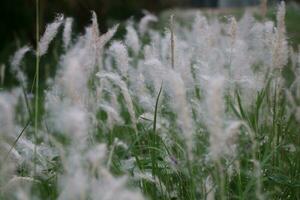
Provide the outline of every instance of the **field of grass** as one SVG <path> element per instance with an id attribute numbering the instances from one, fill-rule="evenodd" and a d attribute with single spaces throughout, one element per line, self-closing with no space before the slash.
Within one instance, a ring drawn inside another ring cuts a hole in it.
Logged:
<path id="1" fill-rule="evenodd" d="M 236 13 L 236 18 L 223 13 L 175 12 L 166 12 L 159 18 L 147 12 L 140 21 L 129 20 L 119 25 L 115 24 L 105 33 L 100 33 L 96 14 L 92 12 L 91 23 L 81 35 L 72 32 L 73 19 L 59 15 L 47 26 L 44 34 L 37 38 L 37 49 L 27 45 L 18 49 L 0 68 L 0 199 L 113 200 L 170 199 L 174 200 L 217 199 L 300 199 L 300 53 L 296 46 L 300 43 L 300 31 L 297 23 L 300 19 L 298 6 L 288 7 L 287 13 L 283 2 L 276 10 L 270 9 L 266 19 L 259 17 L 257 12 Z"/>

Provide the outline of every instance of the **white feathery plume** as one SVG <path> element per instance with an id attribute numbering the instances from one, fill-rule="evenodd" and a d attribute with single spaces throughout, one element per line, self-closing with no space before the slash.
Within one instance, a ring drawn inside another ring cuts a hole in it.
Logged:
<path id="1" fill-rule="evenodd" d="M 109 105 L 105 104 L 100 104 L 100 108 L 102 109 L 107 113 L 108 117 L 108 126 L 111 130 L 115 124 L 121 124 L 123 123 L 123 119 L 121 118 L 119 114 L 115 108 Z"/>
<path id="2" fill-rule="evenodd" d="M 206 101 L 206 105 L 208 109 L 208 120 L 207 127 L 209 131 L 209 136 L 210 150 L 209 150 L 212 160 L 218 160 L 222 155 L 224 151 L 225 145 L 225 138 L 226 138 L 223 130 L 224 128 L 223 119 L 224 111 L 225 113 L 224 107 L 223 92 L 224 78 L 222 77 L 213 77 L 215 78 L 209 80 L 209 84 L 207 90 Z"/>
<path id="3" fill-rule="evenodd" d="M 92 185 L 92 189 L 91 193 L 92 197 L 91 198 L 92 200 L 96 200 L 100 197 L 102 198 L 100 199 L 111 200 L 119 199 L 126 200 L 143 200 L 144 198 L 141 192 L 132 190 L 126 188 L 127 177 L 125 176 L 118 178 L 113 177 L 107 170 L 103 169 L 102 171 L 102 175 L 100 179 L 93 182 Z"/>
<path id="4" fill-rule="evenodd" d="M 262 42 L 264 45 L 266 50 L 265 55 L 263 58 L 263 62 L 268 68 L 272 68 L 273 62 L 273 48 L 275 39 L 275 35 L 274 30 L 275 30 L 274 26 L 274 22 L 270 21 L 268 21 L 264 23 L 263 34 L 262 38 L 263 42 Z"/>
<path id="5" fill-rule="evenodd" d="M 93 168 L 95 169 L 96 168 L 101 167 L 101 163 L 102 165 L 104 161 L 107 156 L 107 146 L 108 145 L 100 143 L 102 144 L 96 144 L 98 145 L 94 146 L 86 152 L 86 156 L 89 163 L 91 163 Z"/>
<path id="6" fill-rule="evenodd" d="M 59 28 L 62 24 L 64 20 L 64 16 L 62 15 L 58 15 L 54 21 L 50 24 L 48 24 L 45 31 L 38 44 L 38 53 L 37 51 L 38 56 L 43 56 L 47 51 L 52 40 L 53 40 L 57 33 Z"/>
<path id="7" fill-rule="evenodd" d="M 18 176 L 14 175 L 15 176 L 10 177 L 10 179 L 6 182 L 4 187 L 0 189 L 2 195 L 6 196 L 7 199 L 11 199 L 25 200 L 29 200 L 31 195 L 30 196 L 29 188 L 35 183 L 41 183 L 31 177 Z"/>
<path id="8" fill-rule="evenodd" d="M 145 63 L 144 63 L 146 67 L 143 68 L 144 72 L 145 80 L 147 84 L 152 84 L 154 87 L 154 91 L 157 95 L 161 86 L 161 81 L 164 80 L 164 76 L 166 70 L 162 65 L 162 64 L 158 59 L 154 58 L 152 58 L 145 60 Z"/>
<path id="9" fill-rule="evenodd" d="M 130 89 L 136 98 L 138 98 L 139 103 L 145 110 L 149 111 L 153 109 L 154 101 L 154 100 L 149 92 L 145 83 L 145 78 L 142 72 L 142 70 L 136 70 L 132 69 L 129 74 L 130 88 Z M 140 66 L 141 68 L 144 66 Z"/>
<path id="10" fill-rule="evenodd" d="M 115 138 L 114 141 L 115 146 L 118 147 L 125 149 L 125 150 L 128 149 L 128 145 L 124 142 L 118 138 Z"/>
<path id="11" fill-rule="evenodd" d="M 72 35 L 72 30 L 73 18 L 68 17 L 68 18 L 65 19 L 63 33 L 63 38 L 64 48 L 67 49 L 68 49 L 69 46 L 71 41 Z"/>
<path id="12" fill-rule="evenodd" d="M 58 199 L 79 199 L 84 199 L 88 198 L 94 200 L 101 198 L 107 200 L 121 199 L 128 200 L 140 200 L 144 199 L 141 193 L 129 190 L 126 186 L 127 179 L 126 175 L 120 178 L 116 178 L 105 168 L 104 164 L 104 160 L 107 154 L 107 149 L 105 144 L 99 144 L 94 147 L 86 152 L 78 152 L 76 147 L 74 150 L 68 157 L 64 167 L 65 167 L 66 172 L 60 179 L 59 188 L 62 188 Z M 85 163 L 91 164 L 91 168 Z M 94 175 L 97 173 L 97 176 Z"/>
<path id="13" fill-rule="evenodd" d="M 167 189 L 164 183 L 161 181 L 160 180 L 158 176 L 154 176 L 154 175 L 148 172 L 134 172 L 134 178 L 138 180 L 144 180 L 146 181 L 154 184 L 157 185 L 158 188 L 160 188 L 162 193 L 166 192 L 167 190 Z"/>
<path id="14" fill-rule="evenodd" d="M 237 34 L 237 22 L 235 18 L 236 17 L 231 17 L 230 20 L 230 28 L 229 33 L 231 40 L 231 46 L 233 46 L 236 40 Z"/>
<path id="15" fill-rule="evenodd" d="M 239 39 L 242 39 L 250 43 L 249 45 L 256 45 L 257 43 L 257 41 L 251 41 L 249 40 L 257 39 L 261 37 L 261 33 L 262 29 L 261 23 L 255 23 L 255 20 L 251 12 L 247 10 L 246 10 L 243 16 L 237 23 L 237 34 L 239 37 Z M 255 32 L 251 32 L 253 28 L 257 30 L 256 34 L 259 34 L 255 36 Z"/>
<path id="16" fill-rule="evenodd" d="M 30 47 L 26 45 L 27 46 L 25 46 L 21 48 L 17 51 L 15 53 L 11 60 L 11 64 L 13 72 L 16 72 L 17 71 L 19 66 L 20 66 L 22 60 L 26 53 L 30 51 L 31 49 Z"/>
<path id="17" fill-rule="evenodd" d="M 210 51 L 210 49 L 208 45 L 212 34 L 217 34 L 215 33 L 217 32 L 213 33 L 207 29 L 209 29 L 209 26 L 206 17 L 203 16 L 198 13 L 197 13 L 194 20 L 193 25 L 192 23 L 191 37 L 188 37 L 189 46 L 193 48 L 194 50 L 194 54 L 192 51 L 192 56 L 196 59 L 200 57 L 202 61 L 203 60 L 207 60 L 205 59 L 209 58 L 205 56 L 206 52 L 209 51 Z"/>
<path id="18" fill-rule="evenodd" d="M 25 88 L 26 86 L 27 78 L 23 71 L 21 70 L 20 65 L 26 53 L 30 51 L 32 49 L 27 45 L 23 47 L 16 51 L 14 55 L 11 59 L 11 72 L 16 75 L 16 78 L 22 83 Z"/>
<path id="19" fill-rule="evenodd" d="M 145 65 L 147 65 L 145 73 L 148 77 L 147 78 L 151 80 L 157 94 L 161 85 L 162 81 L 167 88 L 165 92 L 170 96 L 171 100 L 169 103 L 177 116 L 177 123 L 180 128 L 182 132 L 182 135 L 185 140 L 188 150 L 188 155 L 192 157 L 193 139 L 193 121 L 191 115 L 191 111 L 187 99 L 186 88 L 183 80 L 180 74 L 172 69 L 168 68 L 164 68 L 159 60 L 155 59 L 146 60 Z"/>
<path id="20" fill-rule="evenodd" d="M 100 35 L 99 26 L 97 18 L 97 16 L 96 12 L 92 11 L 92 31 L 95 38 L 98 38 Z"/>
<path id="21" fill-rule="evenodd" d="M 236 154 L 237 143 L 236 145 L 237 138 L 237 134 L 238 135 L 240 131 L 240 127 L 241 127 L 243 123 L 240 121 L 231 121 L 227 126 L 224 132 L 226 139 L 225 137 L 225 142 L 226 148 L 225 148 L 223 153 L 227 155 L 230 155 L 230 157 L 234 157 Z"/>
<path id="22" fill-rule="evenodd" d="M 270 40 L 267 45 L 265 38 L 264 39 L 265 33 L 265 24 L 259 23 L 255 23 L 255 21 L 251 15 L 253 22 L 247 25 L 247 29 L 242 28 L 244 27 L 239 26 L 238 31 L 239 29 L 238 33 L 246 36 L 241 39 L 247 44 L 248 48 L 248 53 L 249 60 L 252 66 L 255 65 L 259 65 L 263 66 L 259 68 L 262 72 L 263 67 L 266 68 L 265 66 L 271 66 L 270 51 L 268 49 L 271 43 Z M 273 29 L 272 27 L 271 30 L 271 34 L 272 36 Z M 265 73 L 259 73 L 261 74 L 259 75 L 263 74 Z"/>
<path id="23" fill-rule="evenodd" d="M 98 21 L 96 12 L 92 11 L 92 25 L 86 29 L 86 34 L 89 41 L 90 42 L 92 43 L 88 44 L 92 47 L 92 52 L 90 52 L 96 56 L 96 57 L 101 55 L 98 55 L 102 52 L 102 48 L 98 48 L 98 45 L 97 45 L 100 35 L 100 33 Z M 97 61 L 97 58 L 96 59 Z"/>
<path id="24" fill-rule="evenodd" d="M 9 137 L 10 138 L 14 136 L 14 109 L 13 105 L 15 104 L 15 100 L 14 97 L 5 93 L 0 93 L 0 138 L 4 139 L 9 139 L 6 137 Z"/>
<path id="25" fill-rule="evenodd" d="M 62 120 L 63 129 L 60 130 L 65 130 L 65 133 L 69 134 L 72 140 L 75 140 L 75 142 L 82 142 L 88 134 L 88 117 L 87 113 L 85 109 L 78 106 L 74 107 L 72 107 L 68 109 L 67 109 L 63 112 L 60 120 Z"/>
<path id="26" fill-rule="evenodd" d="M 69 57 L 65 57 L 65 59 L 63 62 L 65 68 L 64 68 L 62 72 L 62 76 L 59 83 L 60 83 L 62 87 L 61 89 L 63 90 L 64 94 L 74 102 L 81 103 L 82 103 L 86 100 L 87 100 L 88 93 L 87 88 L 88 77 L 87 70 L 83 68 L 83 67 L 79 59 L 71 56 Z"/>
<path id="27" fill-rule="evenodd" d="M 89 132 L 90 124 L 90 118 L 89 114 L 87 110 L 82 103 L 83 102 L 74 101 L 67 96 L 60 96 L 61 88 L 55 86 L 52 90 L 46 93 L 46 98 L 45 107 L 47 114 L 48 119 L 47 121 L 50 126 L 48 126 L 49 131 L 56 133 L 61 133 L 65 135 L 72 142 L 71 144 L 81 148 L 84 147 L 85 141 Z"/>
<path id="28" fill-rule="evenodd" d="M 139 26 L 138 24 L 139 33 L 142 35 L 144 35 L 148 29 L 148 27 L 149 23 L 153 22 L 157 22 L 158 21 L 157 17 L 152 14 L 151 14 L 148 12 L 144 13 L 146 14 L 140 21 Z"/>
<path id="29" fill-rule="evenodd" d="M 208 85 L 206 89 L 206 102 L 208 119 L 207 120 L 207 126 L 209 133 L 209 144 L 210 142 L 209 155 L 213 161 L 218 161 L 222 157 L 226 155 L 231 155 L 229 156 L 234 157 L 236 148 L 236 137 L 243 122 L 238 121 L 234 121 L 230 122 L 226 127 L 225 124 L 225 114 L 224 92 L 225 86 L 224 88 L 225 80 L 223 76 L 219 76 L 209 79 Z"/>
<path id="30" fill-rule="evenodd" d="M 126 84 L 121 78 L 121 77 L 116 74 L 112 73 L 97 73 L 96 76 L 100 78 L 105 78 L 111 81 L 118 86 L 121 90 L 123 96 L 128 108 L 128 111 L 130 115 L 133 126 L 133 127 L 137 132 L 137 128 L 136 126 L 137 122 L 136 115 L 134 109 L 133 102 Z"/>
<path id="31" fill-rule="evenodd" d="M 119 25 L 118 24 L 116 25 L 107 31 L 105 34 L 101 35 L 101 38 L 100 36 L 97 42 L 98 48 L 102 49 L 107 43 L 108 41 L 112 39 L 112 38 L 115 34 L 118 29 Z"/>
<path id="32" fill-rule="evenodd" d="M 12 95 L 2 92 L 4 93 L 0 93 L 0 190 L 2 194 L 2 190 L 5 185 L 7 185 L 7 181 L 12 177 L 15 171 L 14 171 L 17 166 L 19 160 L 19 156 L 15 152 L 13 148 L 9 157 L 7 157 L 7 152 L 11 149 L 11 145 L 13 142 L 15 138 L 15 129 L 14 120 L 15 114 L 14 116 L 15 110 L 14 112 L 15 100 L 16 100 Z M 4 161 L 5 158 L 5 162 Z"/>
<path id="33" fill-rule="evenodd" d="M 286 12 L 285 1 L 282 1 L 278 8 L 276 19 L 277 21 L 277 28 L 275 31 L 275 39 L 273 44 L 272 55 L 272 63 L 274 68 L 277 69 L 282 70 L 282 69 L 288 62 L 288 44 L 286 38 L 285 16 Z"/>
<path id="34" fill-rule="evenodd" d="M 112 54 L 112 55 L 116 61 L 117 67 L 120 71 L 121 72 L 121 76 L 126 77 L 128 77 L 129 63 L 129 58 L 128 54 L 127 49 L 123 43 L 119 41 L 114 41 L 110 47 L 109 50 Z"/>
<path id="35" fill-rule="evenodd" d="M 276 16 L 277 28 L 279 29 L 280 33 L 281 34 L 285 34 L 286 32 L 285 18 L 286 12 L 286 8 L 285 1 L 281 1 L 281 2 L 278 8 Z"/>
<path id="36" fill-rule="evenodd" d="M 104 47 L 113 37 L 118 29 L 119 25 L 118 24 L 113 27 L 110 29 L 104 34 L 97 38 L 97 31 L 95 26 L 97 25 L 93 24 L 93 34 L 93 38 L 91 41 L 94 43 L 92 44 L 94 48 L 93 51 L 95 52 L 90 52 L 96 56 L 96 64 L 97 64 L 99 69 L 102 69 L 103 61 L 103 55 Z"/>
<path id="37" fill-rule="evenodd" d="M 18 200 L 29 200 L 31 199 L 30 195 L 31 196 L 30 192 L 26 190 L 25 192 L 24 188 L 18 188 L 17 191 L 15 189 L 16 193 L 16 196 Z"/>
<path id="38" fill-rule="evenodd" d="M 133 53 L 136 55 L 138 55 L 140 50 L 140 43 L 138 35 L 132 24 L 128 24 L 130 25 L 126 26 L 127 33 L 125 37 L 125 43 L 128 47 L 132 49 Z"/>
<path id="39" fill-rule="evenodd" d="M 74 161 L 72 163 L 72 160 L 69 167 L 72 168 L 76 168 L 72 170 L 63 175 L 60 181 L 60 187 L 62 190 L 60 194 L 59 195 L 58 200 L 78 200 L 87 199 L 87 194 L 88 190 L 89 182 L 86 172 L 82 168 L 81 166 L 75 166 L 72 165 Z M 75 163 L 78 165 L 81 165 L 79 164 Z M 81 161 L 76 161 L 79 162 Z"/>
<path id="40" fill-rule="evenodd" d="M 173 70 L 169 70 L 165 75 L 166 83 L 167 81 L 167 86 L 168 88 L 166 92 L 170 94 L 172 101 L 171 99 L 170 103 L 174 110 L 177 115 L 177 123 L 181 129 L 182 131 L 183 136 L 185 140 L 189 156 L 192 157 L 193 139 L 193 121 L 191 115 L 191 111 L 188 103 L 186 97 L 186 91 L 184 83 L 181 76 Z"/>

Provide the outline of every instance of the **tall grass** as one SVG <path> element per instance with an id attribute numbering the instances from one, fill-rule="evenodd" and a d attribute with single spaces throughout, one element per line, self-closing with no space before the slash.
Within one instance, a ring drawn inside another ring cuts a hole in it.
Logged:
<path id="1" fill-rule="evenodd" d="M 0 199 L 131 199 L 299 199 L 300 158 L 299 151 L 300 96 L 299 87 L 300 50 L 290 48 L 285 29 L 285 3 L 279 5 L 276 22 L 266 20 L 258 21 L 248 12 L 239 20 L 232 17 L 221 20 L 212 16 L 208 18 L 200 13 L 191 13 L 193 20 L 182 25 L 174 13 L 164 31 L 153 29 L 152 24 L 161 21 L 149 12 L 139 21 L 129 21 L 113 27 L 106 33 L 99 33 L 97 15 L 93 11 L 91 24 L 87 26 L 84 33 L 74 37 L 72 30 L 73 19 L 57 16 L 51 24 L 47 25 L 44 34 L 40 37 L 37 0 L 37 31 L 36 52 L 26 45 L 18 50 L 11 59 L 10 70 L 19 84 L 0 93 Z M 51 58 L 49 47 L 63 24 L 62 41 L 58 39 L 54 45 L 62 45 L 62 50 L 53 47 L 54 60 L 56 71 L 41 82 L 40 70 L 44 67 L 43 57 Z M 30 67 L 26 61 L 31 55 L 35 55 L 36 73 L 33 81 L 27 76 L 23 66 Z M 126 32 L 123 38 L 115 39 L 113 35 L 125 26 Z M 34 99 L 30 93 L 30 82 L 35 86 Z M 262 3 L 262 16 L 267 11 Z"/>
<path id="2" fill-rule="evenodd" d="M 37 154 L 36 149 L 38 133 L 38 129 L 39 111 L 39 84 L 40 58 L 40 48 L 39 44 L 40 36 L 40 28 L 39 30 L 40 24 L 39 19 L 40 17 L 39 10 L 39 0 L 36 0 L 36 61 L 35 80 L 35 109 L 34 117 L 35 139 L 34 144 L 35 142 L 34 151 L 34 176 L 36 176 L 36 158 Z"/>

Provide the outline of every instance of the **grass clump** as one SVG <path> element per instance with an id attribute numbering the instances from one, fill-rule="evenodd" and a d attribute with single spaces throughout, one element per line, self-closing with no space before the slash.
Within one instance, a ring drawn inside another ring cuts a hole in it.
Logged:
<path id="1" fill-rule="evenodd" d="M 285 17 L 285 3 L 280 3 L 276 22 L 266 20 L 259 22 L 248 12 L 238 21 L 233 16 L 224 21 L 214 17 L 208 18 L 200 13 L 194 14 L 191 26 L 181 26 L 173 15 L 164 33 L 150 27 L 159 20 L 147 11 L 140 22 L 129 21 L 124 24 L 126 31 L 124 38 L 113 39 L 118 30 L 117 24 L 102 35 L 98 28 L 97 16 L 92 12 L 92 22 L 81 36 L 72 37 L 72 19 L 59 16 L 46 29 L 37 46 L 37 51 L 33 52 L 31 47 L 26 46 L 17 51 L 9 68 L 19 85 L 0 92 L 0 199 L 182 199 L 300 199 L 299 123 L 300 92 L 299 77 L 300 57 L 299 50 L 291 48 L 286 36 Z M 39 69 L 45 67 L 45 58 L 51 41 L 55 38 L 60 26 L 64 26 L 61 45 L 65 48 L 56 55 L 56 74 L 45 76 L 44 86 L 39 85 Z M 36 55 L 37 69 L 35 80 L 27 76 L 23 69 L 27 56 Z M 34 94 L 30 84 L 36 80 Z"/>

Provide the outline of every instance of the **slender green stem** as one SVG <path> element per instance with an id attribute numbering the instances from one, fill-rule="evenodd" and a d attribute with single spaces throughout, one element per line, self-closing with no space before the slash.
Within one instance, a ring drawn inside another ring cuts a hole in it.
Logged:
<path id="1" fill-rule="evenodd" d="M 37 146 L 36 148 L 37 142 L 38 128 L 38 124 L 39 100 L 39 66 L 40 62 L 39 48 L 39 0 L 36 0 L 36 68 L 35 91 L 35 118 L 34 122 L 35 132 L 34 138 L 35 136 L 34 154 L 34 177 L 36 174 L 36 162 Z"/>
<path id="2" fill-rule="evenodd" d="M 107 164 L 107 169 L 110 170 L 110 168 L 112 161 L 113 153 L 114 155 L 115 145 L 116 145 L 115 142 L 113 142 L 111 148 L 108 159 Z"/>
<path id="3" fill-rule="evenodd" d="M 29 120 L 25 126 L 21 131 L 20 133 L 12 145 L 8 152 L 4 158 L 4 161 L 2 162 L 5 162 L 11 152 L 14 148 L 21 137 L 29 125 L 30 125 L 31 121 Z"/>
<path id="4" fill-rule="evenodd" d="M 222 165 L 221 160 L 217 160 L 216 163 L 218 172 L 219 184 L 219 189 L 220 199 L 222 200 L 226 200 L 227 198 L 226 199 L 225 186 L 225 178 Z"/>
<path id="5" fill-rule="evenodd" d="M 21 86 L 22 88 L 24 97 L 26 106 L 29 114 L 29 118 L 31 119 L 32 115 L 32 113 L 29 102 L 25 87 L 23 85 Z"/>
<path id="6" fill-rule="evenodd" d="M 243 197 L 242 196 L 242 184 L 241 175 L 241 171 L 239 168 L 238 173 L 238 190 L 239 198 Z"/>
<path id="7" fill-rule="evenodd" d="M 192 166 L 189 152 L 187 151 L 186 150 L 186 154 L 187 164 L 186 162 L 188 170 L 188 171 L 190 178 L 190 199 L 192 200 L 196 199 L 195 192 L 196 191 L 195 186 L 194 175 Z"/>
<path id="8" fill-rule="evenodd" d="M 153 128 L 153 132 L 155 135 L 156 131 L 156 124 L 157 118 L 158 106 L 159 100 L 162 90 L 162 83 L 156 100 L 155 109 L 154 117 Z"/>
<path id="9" fill-rule="evenodd" d="M 155 154 L 155 148 L 159 148 L 158 147 L 157 141 L 156 128 L 157 117 L 158 107 L 159 100 L 162 90 L 162 83 L 158 94 L 158 95 L 156 99 L 155 109 L 154 113 L 153 130 L 151 134 L 150 132 L 150 141 L 152 141 L 152 147 L 154 147 L 154 148 L 150 149 L 150 154 L 152 165 L 152 173 L 153 177 L 156 177 L 157 175 L 157 160 Z M 156 199 L 156 193 L 154 190 L 155 196 Z M 161 186 L 161 182 L 159 181 L 160 186 Z"/>

